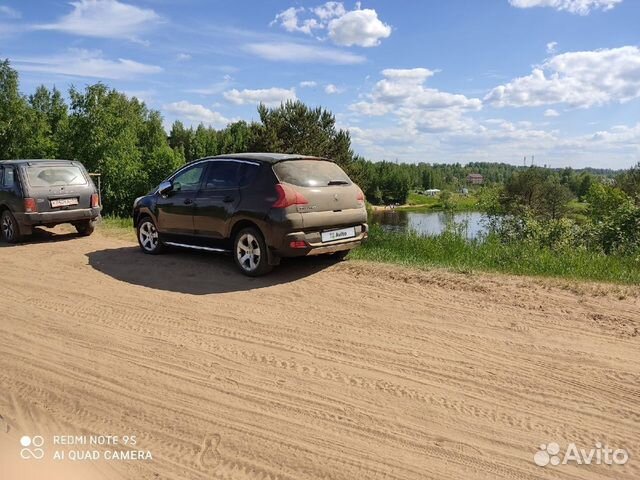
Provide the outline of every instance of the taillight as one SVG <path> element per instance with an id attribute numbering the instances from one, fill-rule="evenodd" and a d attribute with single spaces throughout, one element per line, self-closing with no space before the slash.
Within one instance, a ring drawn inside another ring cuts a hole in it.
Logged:
<path id="1" fill-rule="evenodd" d="M 364 194 L 361 189 L 358 188 L 358 193 L 355 200 L 363 202 L 365 201 L 365 197 Z"/>
<path id="2" fill-rule="evenodd" d="M 24 207 L 25 213 L 33 213 L 37 212 L 37 208 L 36 201 L 34 198 L 25 198 L 24 201 Z"/>
<path id="3" fill-rule="evenodd" d="M 91 197 L 91 208 L 95 208 L 99 206 L 99 198 L 98 194 L 92 194 Z"/>
<path id="4" fill-rule="evenodd" d="M 300 193 L 295 190 L 291 187 L 283 184 L 277 184 L 275 185 L 277 196 L 275 203 L 271 206 L 274 208 L 286 208 L 293 205 L 297 205 L 308 204 L 308 200 Z"/>
<path id="5" fill-rule="evenodd" d="M 307 245 L 306 241 L 291 241 L 289 246 L 293 249 L 302 249 L 307 248 L 308 245 Z"/>

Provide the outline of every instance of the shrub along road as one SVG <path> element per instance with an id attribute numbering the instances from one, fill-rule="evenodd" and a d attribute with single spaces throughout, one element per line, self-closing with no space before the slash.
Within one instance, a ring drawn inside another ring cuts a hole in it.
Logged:
<path id="1" fill-rule="evenodd" d="M 269 277 L 249 280 L 236 272 L 230 258 L 180 251 L 156 257 L 142 255 L 132 242 L 98 234 L 87 239 L 63 234 L 18 246 L 1 246 L 0 399 L 0 453 L 5 479 L 36 477 L 46 465 L 46 478 L 296 479 L 496 479 L 639 478 L 640 424 L 640 288 L 585 284 L 495 275 L 472 275 L 414 270 L 354 261 L 338 264 L 315 260 L 285 263 Z M 137 435 L 136 449 L 152 452 L 152 461 L 32 462 L 20 461 L 18 439 L 24 434 L 59 435 Z M 624 466 L 536 466 L 532 459 L 541 443 L 556 442 L 591 449 L 596 441 L 629 451 L 632 459 Z"/>

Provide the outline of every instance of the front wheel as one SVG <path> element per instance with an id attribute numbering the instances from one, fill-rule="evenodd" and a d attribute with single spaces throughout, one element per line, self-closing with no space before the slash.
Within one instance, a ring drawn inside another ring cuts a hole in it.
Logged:
<path id="1" fill-rule="evenodd" d="M 5 210 L 0 217 L 0 239 L 10 244 L 19 242 L 21 238 L 19 227 L 17 222 L 15 218 L 9 210 Z"/>
<path id="2" fill-rule="evenodd" d="M 268 263 L 267 247 L 261 232 L 255 228 L 251 227 L 244 229 L 237 233 L 234 240 L 234 259 L 243 274 L 254 277 L 260 276 L 265 274 L 272 270 L 272 266 Z"/>
<path id="3" fill-rule="evenodd" d="M 95 222 L 90 220 L 79 222 L 74 225 L 79 235 L 84 236 L 90 236 L 95 230 Z"/>
<path id="4" fill-rule="evenodd" d="M 140 247 L 145 254 L 160 254 L 164 246 L 160 240 L 158 231 L 153 221 L 150 217 L 144 217 L 138 222 L 137 229 L 137 236 Z"/>

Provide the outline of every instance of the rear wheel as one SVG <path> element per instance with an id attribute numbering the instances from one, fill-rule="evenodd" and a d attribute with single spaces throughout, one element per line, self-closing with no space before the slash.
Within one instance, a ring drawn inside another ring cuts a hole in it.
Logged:
<path id="1" fill-rule="evenodd" d="M 15 218 L 9 210 L 5 210 L 0 217 L 0 238 L 4 241 L 8 243 L 16 243 L 20 241 L 21 237 L 19 227 Z"/>
<path id="2" fill-rule="evenodd" d="M 255 277 L 263 275 L 272 270 L 272 266 L 268 262 L 267 248 L 263 237 L 260 231 L 252 227 L 248 227 L 238 232 L 234 240 L 234 259 L 243 274 Z"/>
<path id="3" fill-rule="evenodd" d="M 78 233 L 82 236 L 90 236 L 95 230 L 95 222 L 90 220 L 86 220 L 86 221 L 79 222 L 75 224 L 74 225 Z"/>
<path id="4" fill-rule="evenodd" d="M 162 252 L 164 246 L 160 240 L 158 231 L 151 217 L 145 216 L 138 221 L 137 232 L 137 236 L 140 247 L 145 254 L 157 254 Z"/>

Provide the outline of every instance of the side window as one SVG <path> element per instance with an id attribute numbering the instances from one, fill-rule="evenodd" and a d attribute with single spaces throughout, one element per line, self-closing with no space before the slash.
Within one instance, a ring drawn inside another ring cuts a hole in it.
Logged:
<path id="1" fill-rule="evenodd" d="M 2 183 L 5 188 L 13 188 L 15 184 L 15 169 L 12 167 L 5 167 L 4 170 L 3 183 Z"/>
<path id="2" fill-rule="evenodd" d="M 4 168 L 2 167 L 0 167 L 0 187 L 4 186 L 3 185 L 3 178 Z"/>
<path id="3" fill-rule="evenodd" d="M 185 170 L 180 173 L 173 178 L 174 185 L 179 184 L 180 186 L 179 191 L 197 191 L 199 188 L 205 167 L 205 163 L 201 163 Z"/>
<path id="4" fill-rule="evenodd" d="M 238 187 L 241 167 L 243 164 L 239 162 L 223 161 L 215 161 L 210 162 L 205 183 L 205 189 L 221 189 Z"/>
<path id="5" fill-rule="evenodd" d="M 243 187 L 252 184 L 258 175 L 260 170 L 260 166 L 253 164 L 245 164 L 241 174 L 240 182 L 240 186 Z"/>

